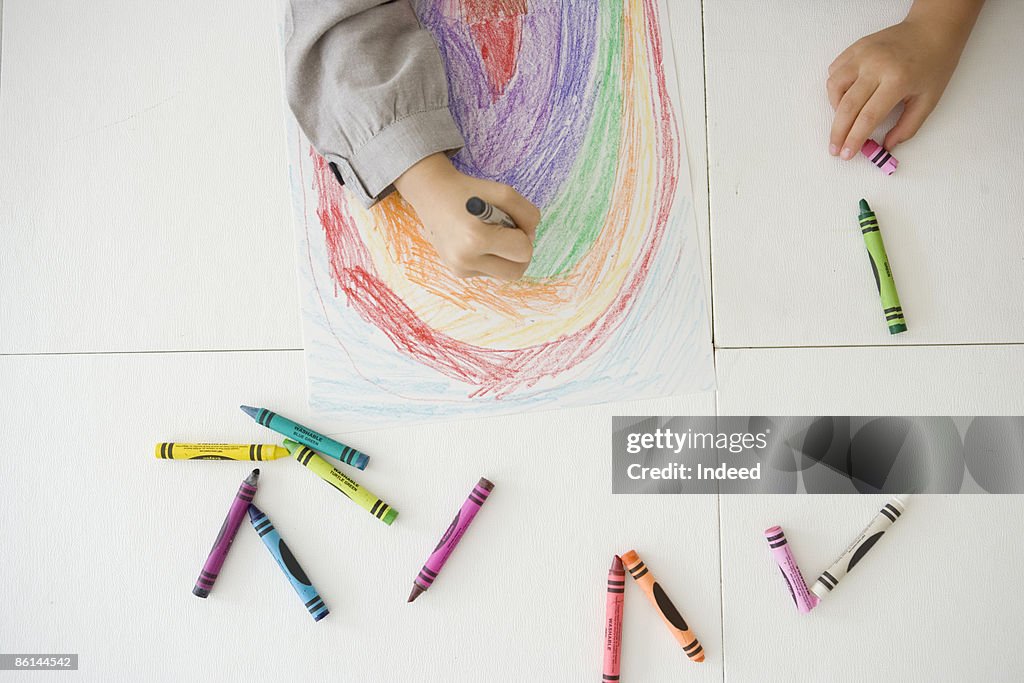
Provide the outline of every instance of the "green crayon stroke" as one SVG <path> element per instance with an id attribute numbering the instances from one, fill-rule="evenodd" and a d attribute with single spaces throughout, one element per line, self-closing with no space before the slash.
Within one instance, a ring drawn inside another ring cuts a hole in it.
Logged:
<path id="1" fill-rule="evenodd" d="M 569 272 L 593 245 L 601 229 L 613 195 L 622 115 L 622 94 L 620 76 L 623 46 L 622 5 L 617 3 L 602 3 L 604 9 L 600 18 L 602 24 L 600 53 L 595 63 L 594 82 L 597 88 L 592 122 L 564 188 L 545 209 L 543 218 L 538 227 L 534 255 L 526 275 L 535 278 L 557 277 Z"/>

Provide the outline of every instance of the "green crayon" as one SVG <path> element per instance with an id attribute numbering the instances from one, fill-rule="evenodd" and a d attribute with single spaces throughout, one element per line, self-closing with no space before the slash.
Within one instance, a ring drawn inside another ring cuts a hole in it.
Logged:
<path id="1" fill-rule="evenodd" d="M 859 205 L 860 209 L 859 222 L 880 297 L 885 318 L 891 334 L 897 334 L 907 330 L 906 322 L 900 302 L 877 219 L 866 200 L 861 199 Z"/>
<path id="2" fill-rule="evenodd" d="M 348 476 L 332 466 L 312 449 L 289 439 L 285 439 L 283 443 L 285 448 L 289 451 L 298 462 L 313 472 L 341 493 L 385 523 L 390 526 L 398 514 L 396 510 Z"/>

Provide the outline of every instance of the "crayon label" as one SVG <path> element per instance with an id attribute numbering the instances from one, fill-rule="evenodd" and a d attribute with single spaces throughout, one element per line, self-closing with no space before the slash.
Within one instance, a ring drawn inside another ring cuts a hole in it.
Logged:
<path id="1" fill-rule="evenodd" d="M 319 434 L 305 428 L 298 424 L 294 424 L 293 429 L 296 434 L 304 438 L 308 441 L 312 441 L 316 445 L 320 445 L 324 438 Z"/>
<path id="2" fill-rule="evenodd" d="M 682 631 L 688 631 L 689 627 L 683 618 L 662 588 L 659 583 L 655 582 L 653 586 L 653 592 L 658 607 L 669 622 L 676 628 Z"/>
<path id="3" fill-rule="evenodd" d="M 301 583 L 307 586 L 311 586 L 311 581 L 305 573 L 295 557 L 283 540 L 279 540 L 278 548 L 284 565 L 294 578 Z"/>
<path id="4" fill-rule="evenodd" d="M 451 537 L 461 517 L 461 511 L 456 514 L 456 515 L 437 545 L 433 552 L 437 552 Z"/>

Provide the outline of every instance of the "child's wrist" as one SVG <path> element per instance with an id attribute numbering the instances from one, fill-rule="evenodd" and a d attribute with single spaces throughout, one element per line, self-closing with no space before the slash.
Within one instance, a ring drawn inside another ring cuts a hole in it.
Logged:
<path id="1" fill-rule="evenodd" d="M 403 197 L 415 206 L 419 198 L 429 196 L 433 188 L 437 186 L 438 182 L 453 173 L 457 173 L 446 154 L 442 153 L 436 153 L 423 158 L 407 170 L 394 181 L 394 186 Z"/>
<path id="2" fill-rule="evenodd" d="M 903 23 L 922 28 L 934 39 L 945 44 L 962 49 L 969 37 L 981 5 L 980 0 L 915 0 Z"/>

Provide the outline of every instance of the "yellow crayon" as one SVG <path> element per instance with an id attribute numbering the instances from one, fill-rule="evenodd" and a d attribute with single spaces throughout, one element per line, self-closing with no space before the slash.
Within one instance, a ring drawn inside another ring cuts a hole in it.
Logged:
<path id="1" fill-rule="evenodd" d="M 154 456 L 158 459 L 191 460 L 224 460 L 247 461 L 268 461 L 290 456 L 288 450 L 275 444 L 242 444 L 196 443 L 192 444 L 168 442 L 156 443 Z"/>
<path id="2" fill-rule="evenodd" d="M 386 524 L 390 526 L 398 514 L 396 510 L 348 476 L 332 466 L 312 449 L 286 438 L 284 445 L 292 454 L 298 462 L 316 474 L 333 487 Z"/>

